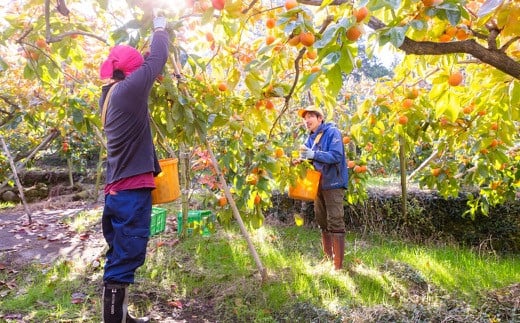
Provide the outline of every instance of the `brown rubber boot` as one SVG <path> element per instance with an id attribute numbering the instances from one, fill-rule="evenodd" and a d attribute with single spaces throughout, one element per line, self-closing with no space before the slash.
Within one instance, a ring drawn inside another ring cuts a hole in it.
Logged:
<path id="1" fill-rule="evenodd" d="M 345 233 L 332 233 L 332 241 L 333 261 L 335 270 L 341 270 L 343 265 L 344 254 L 345 244 Z"/>
<path id="2" fill-rule="evenodd" d="M 322 243 L 323 251 L 327 259 L 331 259 L 333 258 L 332 245 L 332 237 L 331 233 L 325 230 L 323 230 L 321 231 Z"/>

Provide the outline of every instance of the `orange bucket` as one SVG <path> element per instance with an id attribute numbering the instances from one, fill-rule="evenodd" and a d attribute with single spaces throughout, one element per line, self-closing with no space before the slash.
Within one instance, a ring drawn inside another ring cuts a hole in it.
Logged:
<path id="1" fill-rule="evenodd" d="M 178 171 L 178 159 L 176 158 L 160 159 L 159 161 L 162 171 L 154 178 L 156 187 L 152 192 L 152 204 L 160 204 L 170 202 L 180 197 L 180 189 Z"/>
<path id="2" fill-rule="evenodd" d="M 319 182 L 321 175 L 321 173 L 315 170 L 308 169 L 306 175 L 306 177 L 298 179 L 295 187 L 289 187 L 289 198 L 307 201 L 314 201 L 316 197 L 318 189 Z"/>

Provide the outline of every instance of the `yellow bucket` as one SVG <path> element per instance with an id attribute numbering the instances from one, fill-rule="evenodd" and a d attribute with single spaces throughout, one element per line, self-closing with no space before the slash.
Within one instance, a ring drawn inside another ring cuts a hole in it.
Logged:
<path id="1" fill-rule="evenodd" d="M 314 201 L 316 197 L 318 189 L 319 182 L 321 175 L 321 173 L 317 171 L 308 169 L 306 175 L 306 177 L 298 179 L 295 187 L 289 187 L 289 198 L 307 201 Z"/>
<path id="2" fill-rule="evenodd" d="M 160 159 L 159 161 L 162 171 L 154 178 L 156 187 L 152 192 L 152 204 L 160 204 L 170 202 L 180 197 L 181 194 L 180 189 L 178 171 L 178 159 L 176 158 Z"/>

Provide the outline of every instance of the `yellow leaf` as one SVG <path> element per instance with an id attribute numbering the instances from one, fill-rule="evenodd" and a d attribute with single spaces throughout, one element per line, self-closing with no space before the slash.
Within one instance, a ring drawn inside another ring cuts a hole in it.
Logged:
<path id="1" fill-rule="evenodd" d="M 511 7 L 505 13 L 505 17 L 503 26 L 503 30 L 501 31 L 501 35 L 505 37 L 512 37 L 520 35 L 520 8 L 518 4 L 511 4 Z"/>
<path id="2" fill-rule="evenodd" d="M 304 223 L 304 219 L 301 215 L 296 213 L 297 214 L 294 214 L 295 225 L 298 226 L 302 226 Z"/>

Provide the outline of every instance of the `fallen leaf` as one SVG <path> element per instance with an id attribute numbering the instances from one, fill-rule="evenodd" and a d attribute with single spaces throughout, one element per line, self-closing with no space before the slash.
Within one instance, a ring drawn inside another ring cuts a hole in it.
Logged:
<path id="1" fill-rule="evenodd" d="M 168 305 L 172 307 L 175 307 L 181 309 L 183 308 L 183 305 L 181 301 L 177 300 L 173 301 L 168 301 Z"/>
<path id="2" fill-rule="evenodd" d="M 81 234 L 79 238 L 81 238 L 79 239 L 83 241 L 87 240 L 90 236 L 90 234 L 88 233 L 83 233 L 85 234 Z"/>
<path id="3" fill-rule="evenodd" d="M 79 293 L 79 292 L 77 293 L 73 293 L 71 296 L 71 303 L 74 304 L 79 304 L 83 303 L 86 297 L 87 296 L 83 293 Z"/>
<path id="4" fill-rule="evenodd" d="M 17 288 L 17 285 L 15 281 L 13 279 L 12 281 L 2 282 L 6 287 L 12 290 Z"/>

